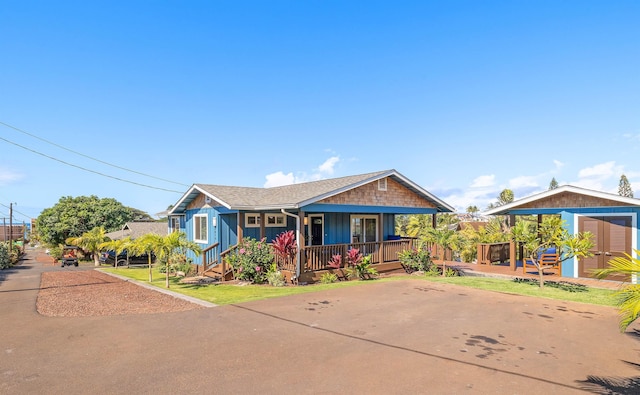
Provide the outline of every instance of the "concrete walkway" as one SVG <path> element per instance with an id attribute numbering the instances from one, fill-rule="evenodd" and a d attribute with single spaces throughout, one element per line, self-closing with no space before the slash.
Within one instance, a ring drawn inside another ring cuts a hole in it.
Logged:
<path id="1" fill-rule="evenodd" d="M 40 274 L 46 270 L 92 270 L 88 268 L 62 268 L 35 261 L 32 255 L 18 267 L 0 272 L 0 311 L 2 334 L 0 366 L 0 394 L 103 394 L 212 394 L 317 394 L 338 393 L 361 394 L 540 394 L 568 394 L 588 391 L 616 393 L 638 393 L 638 326 L 632 327 L 626 335 L 618 332 L 616 310 L 612 308 L 509 295 L 411 279 L 381 283 L 373 281 L 357 286 L 247 303 L 177 313 L 81 318 L 52 318 L 40 316 L 35 310 Z"/>

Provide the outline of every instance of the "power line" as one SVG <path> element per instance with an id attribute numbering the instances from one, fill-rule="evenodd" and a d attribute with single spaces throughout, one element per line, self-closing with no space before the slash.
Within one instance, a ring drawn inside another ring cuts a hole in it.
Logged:
<path id="1" fill-rule="evenodd" d="M 132 181 L 109 175 L 96 171 L 80 166 L 73 164 L 51 156 L 45 154 L 32 149 L 11 141 L 0 136 L 0 139 L 10 144 L 14 145 L 23 149 L 47 158 L 81 170 L 119 181 L 152 189 L 165 191 L 170 192 L 179 193 L 179 194 L 183 193 L 182 191 L 172 190 L 164 188 L 156 187 Z"/>
<path id="2" fill-rule="evenodd" d="M 154 176 L 150 175 L 113 164 L 90 156 L 50 141 L 18 128 L 4 122 L 0 121 L 0 124 L 24 134 L 42 141 L 54 146 L 75 154 L 89 159 L 112 167 L 147 177 L 166 182 L 183 186 L 189 186 L 189 185 Z"/>
<path id="3" fill-rule="evenodd" d="M 23 216 L 24 217 L 30 219 L 31 217 L 19 211 L 14 207 L 13 208 L 13 212 Z M 10 207 L 2 203 L 0 203 L 1 206 L 8 208 L 10 208 Z"/>

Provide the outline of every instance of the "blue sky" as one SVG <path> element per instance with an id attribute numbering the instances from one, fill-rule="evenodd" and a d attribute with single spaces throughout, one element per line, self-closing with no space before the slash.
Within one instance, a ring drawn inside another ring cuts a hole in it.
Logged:
<path id="1" fill-rule="evenodd" d="M 393 168 L 463 212 L 471 204 L 483 209 L 506 187 L 513 190 L 517 199 L 546 189 L 554 176 L 558 182 L 616 193 L 621 173 L 628 177 L 637 196 L 640 192 L 640 1 L 275 1 L 10 1 L 3 1 L 0 51 L 0 217 L 7 216 L 9 202 L 16 203 L 18 222 L 38 215 L 42 209 L 53 206 L 62 196 L 98 195 L 155 214 L 178 200 L 193 182 L 257 187 L 364 173 Z"/>

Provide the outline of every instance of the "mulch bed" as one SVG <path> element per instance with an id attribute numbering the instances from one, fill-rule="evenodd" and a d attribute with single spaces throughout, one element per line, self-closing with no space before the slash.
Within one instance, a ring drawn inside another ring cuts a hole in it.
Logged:
<path id="1" fill-rule="evenodd" d="M 68 271 L 46 272 L 42 274 L 40 289 L 37 300 L 37 311 L 44 316 L 57 317 L 74 317 L 149 314 L 183 311 L 204 308 L 200 305 L 143 287 L 94 270 Z"/>

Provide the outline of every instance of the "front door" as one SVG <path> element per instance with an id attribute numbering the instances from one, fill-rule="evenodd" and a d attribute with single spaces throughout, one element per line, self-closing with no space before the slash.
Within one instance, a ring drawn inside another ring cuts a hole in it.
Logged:
<path id="1" fill-rule="evenodd" d="M 309 215 L 310 225 L 310 232 L 311 238 L 310 245 L 323 245 L 324 225 L 323 216 L 317 216 Z"/>
<path id="2" fill-rule="evenodd" d="M 608 267 L 609 260 L 615 257 L 624 257 L 626 253 L 631 255 L 631 230 L 632 218 L 629 216 L 597 216 L 592 217 L 579 217 L 579 231 L 583 232 L 587 231 L 592 233 L 594 245 L 590 251 L 594 256 L 580 259 L 579 264 L 579 277 L 593 277 L 593 269 L 600 269 Z M 629 280 L 621 276 L 608 276 L 609 280 L 627 281 Z"/>

